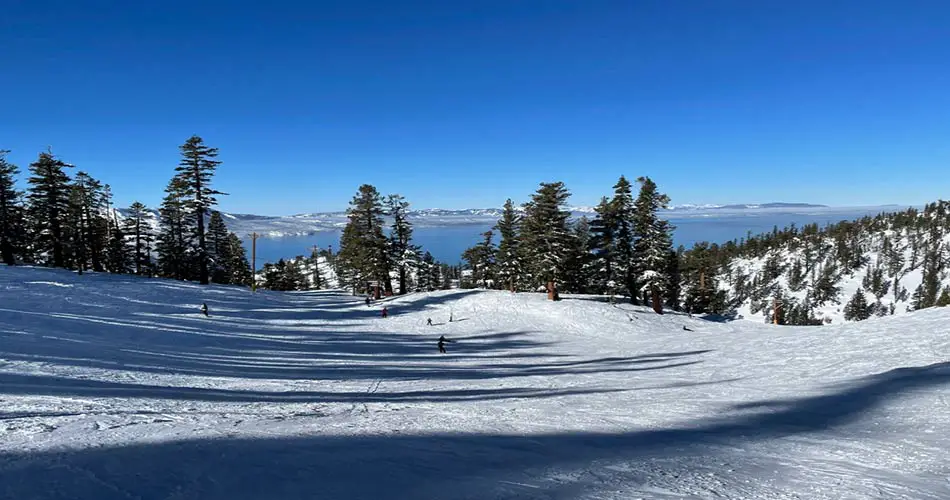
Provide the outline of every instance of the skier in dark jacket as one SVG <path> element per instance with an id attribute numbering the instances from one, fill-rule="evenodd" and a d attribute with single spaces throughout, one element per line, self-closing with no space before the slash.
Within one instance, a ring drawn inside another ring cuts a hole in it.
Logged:
<path id="1" fill-rule="evenodd" d="M 433 326 L 433 323 L 431 318 L 428 318 L 427 321 L 427 325 L 429 326 Z"/>
<path id="2" fill-rule="evenodd" d="M 388 316 L 388 310 L 386 306 L 384 306 L 382 310 L 381 314 L 383 318 L 387 318 Z"/>
<path id="3" fill-rule="evenodd" d="M 438 342 L 438 348 L 440 353 L 447 353 L 447 352 L 444 346 L 444 343 L 448 342 L 452 342 L 446 339 L 445 338 L 443 334 L 439 339 Z"/>
<path id="4" fill-rule="evenodd" d="M 209 316 L 208 309 L 208 307 L 206 303 L 203 303 L 201 307 L 201 311 L 206 317 Z"/>
<path id="5" fill-rule="evenodd" d="M 365 299 L 366 306 L 370 306 L 371 299 L 368 295 Z"/>

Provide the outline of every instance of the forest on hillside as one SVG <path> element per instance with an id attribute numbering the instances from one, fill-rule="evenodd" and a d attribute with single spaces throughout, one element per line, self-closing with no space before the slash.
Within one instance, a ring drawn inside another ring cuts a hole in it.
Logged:
<path id="1" fill-rule="evenodd" d="M 8 265 L 25 264 L 66 268 L 79 272 L 107 272 L 284 290 L 347 288 L 355 294 L 391 295 L 460 287 L 546 293 L 556 301 L 562 293 L 591 294 L 651 307 L 658 313 L 671 310 L 722 317 L 759 316 L 776 324 L 817 325 L 840 319 L 851 321 L 950 304 L 947 268 L 950 261 L 950 202 L 939 201 L 914 209 L 828 225 L 792 226 L 723 243 L 701 242 L 688 249 L 672 247 L 672 225 L 658 215 L 671 201 L 648 176 L 631 182 L 623 175 L 596 207 L 592 218 L 572 218 L 567 206 L 571 194 L 563 182 L 545 182 L 520 206 L 508 199 L 494 228 L 482 234 L 482 241 L 463 253 L 461 266 L 439 262 L 414 242 L 409 202 L 398 194 L 382 195 L 375 186 L 363 184 L 350 202 L 338 253 L 314 249 L 313 254 L 266 264 L 260 272 L 252 272 L 240 237 L 229 231 L 223 216 L 215 208 L 222 193 L 213 187 L 214 173 L 219 166 L 218 151 L 195 135 L 179 146 L 180 160 L 171 175 L 155 221 L 144 204 L 136 202 L 120 213 L 113 205 L 111 188 L 82 170 L 68 175 L 76 167 L 45 150 L 29 165 L 26 190 L 17 188 L 18 167 L 5 160 L 7 151 L 0 151 L 0 260 Z"/>

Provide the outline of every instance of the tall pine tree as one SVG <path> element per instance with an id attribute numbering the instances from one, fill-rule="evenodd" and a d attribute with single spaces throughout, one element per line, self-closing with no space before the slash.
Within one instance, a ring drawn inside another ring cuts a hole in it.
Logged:
<path id="1" fill-rule="evenodd" d="M 344 276 L 355 293 L 363 288 L 370 281 L 375 281 L 391 294 L 392 288 L 390 276 L 390 257 L 388 241 L 383 232 L 383 216 L 385 212 L 381 197 L 374 186 L 365 184 L 359 187 L 358 192 L 351 201 L 347 213 L 348 221 L 341 236 L 340 249 L 336 257 L 338 267 L 344 271 Z"/>
<path id="2" fill-rule="evenodd" d="M 26 232 L 21 201 L 21 193 L 15 188 L 15 176 L 20 172 L 16 166 L 6 160 L 7 150 L 0 150 L 0 261 L 8 265 L 15 265 L 18 256 L 21 252 Z"/>
<path id="3" fill-rule="evenodd" d="M 408 217 L 409 204 L 402 196 L 394 194 L 387 197 L 388 212 L 393 220 L 391 227 L 389 242 L 389 247 L 391 254 L 391 259 L 398 273 L 398 293 L 402 295 L 408 292 L 410 271 L 418 267 L 419 261 L 419 247 L 412 244 L 412 237 L 413 229 Z"/>
<path id="4" fill-rule="evenodd" d="M 517 212 L 511 199 L 508 199 L 504 205 L 502 216 L 493 228 L 501 235 L 496 258 L 498 279 L 509 291 L 517 291 L 522 283 L 523 269 L 520 247 L 521 217 Z"/>
<path id="5" fill-rule="evenodd" d="M 550 298 L 555 300 L 559 299 L 557 287 L 564 277 L 565 269 L 571 254 L 573 236 L 568 223 L 570 213 L 564 209 L 570 194 L 562 182 L 540 183 L 540 188 L 524 206 L 525 210 L 522 233 L 523 252 L 529 267 L 533 288 L 540 286 L 546 287 Z"/>
<path id="6" fill-rule="evenodd" d="M 638 281 L 642 292 L 649 296 L 654 311 L 663 314 L 663 296 L 669 286 L 669 277 L 667 273 L 667 261 L 672 248 L 671 229 L 668 222 L 658 217 L 658 209 L 667 208 L 669 197 L 658 192 L 656 184 L 647 177 L 642 177 L 637 180 L 642 185 L 636 203 L 636 217 L 634 229 L 637 239 L 635 248 L 637 257 Z"/>
<path id="7" fill-rule="evenodd" d="M 225 194 L 211 188 L 211 183 L 214 172 L 221 162 L 216 159 L 218 155 L 218 149 L 206 146 L 202 138 L 193 135 L 180 147 L 181 159 L 179 165 L 176 169 L 185 189 L 187 205 L 193 224 L 195 239 L 195 255 L 198 280 L 201 284 L 208 284 L 210 280 L 210 255 L 206 240 L 205 217 L 211 208 L 217 204 L 216 195 Z"/>
<path id="8" fill-rule="evenodd" d="M 228 268 L 231 253 L 230 246 L 229 233 L 220 211 L 212 210 L 208 225 L 207 238 L 207 251 L 211 283 L 226 284 L 230 283 L 229 269 Z"/>
<path id="9" fill-rule="evenodd" d="M 31 175 L 28 179 L 29 187 L 27 197 L 29 201 L 29 214 L 35 239 L 34 245 L 37 253 L 42 255 L 45 263 L 54 267 L 66 267 L 67 263 L 65 228 L 70 206 L 70 180 L 64 169 L 73 166 L 56 158 L 50 150 L 39 154 L 38 159 L 29 165 Z"/>
<path id="10" fill-rule="evenodd" d="M 140 275 L 146 274 L 151 276 L 152 272 L 152 264 L 149 249 L 153 239 L 151 227 L 147 222 L 148 210 L 146 206 L 140 202 L 136 201 L 129 208 L 128 216 L 125 222 L 126 226 L 125 231 L 132 237 L 133 257 L 133 265 L 135 274 Z"/>
<path id="11" fill-rule="evenodd" d="M 159 210 L 160 231 L 157 240 L 156 249 L 158 256 L 158 266 L 159 272 L 162 276 L 181 280 L 192 279 L 194 275 L 191 264 L 193 254 L 188 222 L 189 218 L 187 203 L 187 184 L 180 176 L 174 176 L 165 189 L 166 195 Z"/>

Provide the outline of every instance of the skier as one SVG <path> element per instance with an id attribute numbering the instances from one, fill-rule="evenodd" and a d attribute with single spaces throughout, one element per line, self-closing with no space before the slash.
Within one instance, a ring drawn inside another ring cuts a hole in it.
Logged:
<path id="1" fill-rule="evenodd" d="M 382 310 L 381 314 L 383 318 L 387 318 L 388 316 L 388 310 L 386 306 L 384 306 Z"/>
<path id="2" fill-rule="evenodd" d="M 365 299 L 366 306 L 370 306 L 370 298 L 368 295 Z"/>
<path id="3" fill-rule="evenodd" d="M 683 328 L 684 331 L 694 331 L 684 325 Z"/>
<path id="4" fill-rule="evenodd" d="M 201 307 L 201 312 L 207 317 L 209 316 L 208 309 L 208 307 L 206 303 L 203 303 Z"/>
<path id="5" fill-rule="evenodd" d="M 433 326 L 432 320 L 433 319 L 429 318 L 427 320 L 427 325 L 429 326 Z"/>
<path id="6" fill-rule="evenodd" d="M 446 339 L 445 338 L 443 334 L 439 339 L 438 342 L 438 348 L 440 353 L 447 353 L 446 348 L 445 350 L 444 343 L 447 342 L 452 342 Z"/>

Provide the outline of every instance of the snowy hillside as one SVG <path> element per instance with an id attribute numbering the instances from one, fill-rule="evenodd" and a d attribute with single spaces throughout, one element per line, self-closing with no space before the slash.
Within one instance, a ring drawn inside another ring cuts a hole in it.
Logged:
<path id="1" fill-rule="evenodd" d="M 277 293 L 103 274 L 77 275 L 63 270 L 0 268 L 0 499 L 234 499 L 525 498 L 940 499 L 950 497 L 950 398 L 950 309 L 942 308 L 824 328 L 781 327 L 749 322 L 713 323 L 676 314 L 658 316 L 630 305 L 611 306 L 592 297 L 570 297 L 554 304 L 541 295 L 473 290 L 403 296 L 367 307 L 357 298 L 334 292 Z M 446 356 L 436 352 L 436 338 L 444 334 L 450 341 Z M 210 318 L 198 313 L 201 302 L 209 304 Z M 379 317 L 384 304 L 391 317 Z"/>
<path id="2" fill-rule="evenodd" d="M 919 308 L 949 304 L 950 292 L 950 202 L 939 202 L 926 206 L 922 212 L 915 209 L 844 223 L 819 231 L 817 226 L 762 236 L 742 252 L 756 255 L 742 255 L 729 261 L 720 272 L 719 288 L 727 293 L 739 316 L 749 319 L 772 319 L 776 300 L 785 313 L 807 307 L 809 316 L 824 324 L 863 319 L 870 315 L 882 316 L 906 313 Z M 863 313 L 856 314 L 848 305 L 860 302 Z"/>

